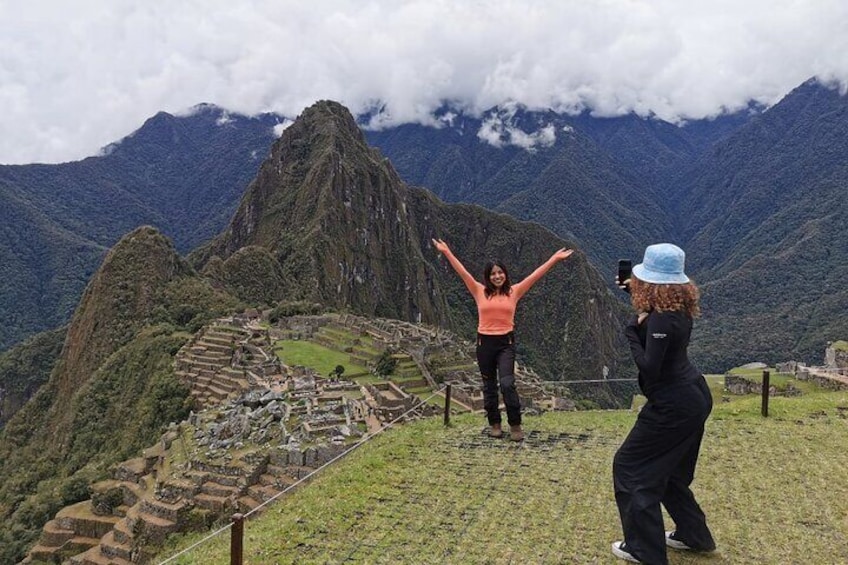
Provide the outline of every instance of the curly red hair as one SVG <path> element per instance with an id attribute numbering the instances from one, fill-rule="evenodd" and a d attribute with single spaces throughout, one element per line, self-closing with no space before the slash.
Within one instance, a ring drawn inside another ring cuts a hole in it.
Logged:
<path id="1" fill-rule="evenodd" d="M 693 281 L 685 284 L 656 284 L 644 282 L 633 276 L 630 283 L 631 303 L 638 312 L 665 311 L 682 311 L 691 318 L 699 317 L 700 313 L 699 301 L 700 297 L 700 291 Z"/>

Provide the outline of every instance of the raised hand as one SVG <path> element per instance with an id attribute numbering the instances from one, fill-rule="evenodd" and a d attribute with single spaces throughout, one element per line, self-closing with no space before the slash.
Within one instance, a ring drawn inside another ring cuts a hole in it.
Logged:
<path id="1" fill-rule="evenodd" d="M 433 244 L 438 251 L 443 254 L 446 254 L 450 252 L 450 250 L 448 246 L 443 240 L 434 238 L 432 241 Z"/>
<path id="2" fill-rule="evenodd" d="M 559 261 L 563 261 L 569 257 L 573 254 L 573 250 L 564 248 L 562 248 L 554 253 L 552 257 Z"/>

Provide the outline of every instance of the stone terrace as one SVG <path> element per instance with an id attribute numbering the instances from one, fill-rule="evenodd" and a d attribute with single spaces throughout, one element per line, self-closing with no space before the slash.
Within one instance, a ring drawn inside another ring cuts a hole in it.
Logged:
<path id="1" fill-rule="evenodd" d="M 268 353 L 269 337 L 266 332 L 239 326 L 231 319 L 222 319 L 198 332 L 194 339 L 178 352 L 175 359 L 176 374 L 190 387 L 196 408 L 201 409 L 220 404 L 228 399 L 236 396 L 256 385 L 279 376 L 282 368 L 275 356 Z"/>
<path id="2" fill-rule="evenodd" d="M 472 410 L 482 410 L 480 379 L 473 357 L 473 345 L 459 340 L 449 332 L 402 322 L 330 314 L 287 318 L 279 328 L 265 329 L 248 325 L 250 321 L 223 319 L 201 330 L 175 357 L 176 374 L 190 386 L 198 412 L 170 430 L 141 457 L 114 466 L 111 479 L 91 485 L 92 498 L 61 510 L 44 528 L 41 538 L 24 562 L 63 562 L 80 565 L 147 563 L 150 549 L 160 545 L 170 533 L 208 529 L 214 522 L 228 519 L 234 511 L 251 512 L 348 448 L 366 430 L 374 431 L 420 403 L 409 391 L 436 389 L 442 383 L 452 383 L 456 404 Z M 319 375 L 306 368 L 282 367 L 272 350 L 276 339 L 312 339 L 330 348 L 345 351 L 356 365 L 373 366 L 384 351 L 391 350 L 398 364 L 392 379 L 362 387 L 350 381 Z M 543 401 L 544 393 L 534 373 L 518 366 L 519 389 L 527 406 Z M 435 407 L 426 404 L 408 417 L 432 414 Z"/>
<path id="3" fill-rule="evenodd" d="M 260 397 L 253 393 L 238 398 L 225 406 L 195 414 L 186 422 L 173 426 L 156 445 L 146 450 L 142 457 L 122 462 L 113 468 L 111 479 L 91 485 L 92 498 L 63 509 L 44 528 L 39 541 L 23 563 L 60 562 L 81 565 L 147 563 L 151 557 L 148 552 L 160 546 L 170 533 L 208 529 L 213 523 L 229 519 L 234 512 L 249 512 L 287 489 L 347 449 L 347 444 L 320 442 L 313 433 L 311 445 L 299 442 L 296 434 L 288 433 L 284 424 L 290 411 L 285 408 L 279 393 L 267 391 Z"/>

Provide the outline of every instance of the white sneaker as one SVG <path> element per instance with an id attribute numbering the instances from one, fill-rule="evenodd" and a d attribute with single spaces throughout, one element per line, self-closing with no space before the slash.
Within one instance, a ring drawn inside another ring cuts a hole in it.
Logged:
<path id="1" fill-rule="evenodd" d="M 691 550 L 692 548 L 683 542 L 675 538 L 676 531 L 666 531 L 665 534 L 666 545 L 671 548 L 679 550 Z"/>
<path id="2" fill-rule="evenodd" d="M 624 560 L 635 563 L 642 563 L 628 551 L 623 541 L 616 541 L 611 544 L 612 553 L 617 557 Z"/>

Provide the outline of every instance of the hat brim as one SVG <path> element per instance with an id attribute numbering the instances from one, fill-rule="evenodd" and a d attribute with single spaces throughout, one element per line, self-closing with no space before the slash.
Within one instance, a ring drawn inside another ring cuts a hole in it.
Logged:
<path id="1" fill-rule="evenodd" d="M 646 268 L 643 263 L 635 265 L 632 269 L 632 272 L 635 277 L 644 282 L 654 284 L 685 284 L 691 281 L 684 273 L 665 273 L 658 271 L 651 270 Z"/>

